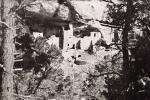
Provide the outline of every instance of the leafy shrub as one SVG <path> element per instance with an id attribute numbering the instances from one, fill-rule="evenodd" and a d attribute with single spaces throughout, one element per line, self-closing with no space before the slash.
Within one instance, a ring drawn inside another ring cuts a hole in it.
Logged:
<path id="1" fill-rule="evenodd" d="M 47 43 L 45 38 L 41 37 L 35 41 L 35 45 L 33 49 L 28 49 L 30 50 L 25 51 L 24 60 L 23 58 L 24 67 L 28 66 L 29 67 L 30 65 L 30 69 L 28 70 L 24 70 L 20 72 L 16 72 L 15 75 L 16 73 L 18 77 L 15 77 L 15 88 L 16 94 L 28 96 L 29 95 L 34 97 L 38 97 L 38 100 L 42 100 L 45 98 L 52 98 L 57 92 L 55 91 L 58 86 L 59 86 L 60 82 L 62 82 L 63 78 L 63 72 L 61 68 L 59 68 L 62 58 L 60 50 L 54 45 L 50 45 Z M 20 98 L 18 95 L 18 100 L 20 100 Z M 46 84 L 49 83 L 51 84 Z"/>
<path id="2" fill-rule="evenodd" d="M 106 48 L 106 49 L 110 47 L 109 46 L 106 42 L 105 40 L 101 39 L 100 39 L 94 44 L 98 47 L 102 46 Z"/>

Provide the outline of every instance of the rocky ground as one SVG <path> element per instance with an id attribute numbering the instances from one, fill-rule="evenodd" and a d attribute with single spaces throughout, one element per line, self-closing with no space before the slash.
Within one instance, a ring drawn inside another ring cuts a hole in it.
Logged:
<path id="1" fill-rule="evenodd" d="M 103 59 L 109 55 L 109 56 L 113 56 L 114 54 L 118 53 L 118 50 L 113 50 L 111 49 L 108 51 L 104 49 L 102 49 L 92 54 L 88 54 L 87 52 L 80 50 L 68 50 L 62 51 L 63 53 L 64 60 L 61 66 L 62 70 L 63 68 L 64 73 L 64 77 L 70 76 L 73 82 L 74 90 L 74 91 L 76 94 L 80 94 L 81 96 L 82 92 L 81 90 L 82 88 L 83 82 L 86 81 L 87 77 L 88 77 L 89 73 L 94 73 L 95 67 L 95 65 L 102 61 Z M 104 77 L 100 77 L 99 80 L 100 85 L 98 85 L 101 91 L 106 90 L 104 87 L 105 84 Z"/>

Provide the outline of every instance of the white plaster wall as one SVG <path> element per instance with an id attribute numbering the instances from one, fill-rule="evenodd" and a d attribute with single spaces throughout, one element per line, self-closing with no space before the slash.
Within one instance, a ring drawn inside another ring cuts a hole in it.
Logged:
<path id="1" fill-rule="evenodd" d="M 104 37 L 104 39 L 108 45 L 109 44 L 112 43 L 112 39 L 114 38 L 113 30 L 112 32 L 111 28 L 105 26 L 101 26 L 101 31 Z"/>
<path id="2" fill-rule="evenodd" d="M 37 32 L 33 32 L 33 35 L 35 39 L 38 37 L 43 37 L 43 33 Z"/>
<path id="3" fill-rule="evenodd" d="M 101 36 L 100 32 L 91 32 L 91 38 L 93 45 L 101 38 Z"/>
<path id="4" fill-rule="evenodd" d="M 82 38 L 81 41 L 81 49 L 83 50 L 87 50 L 89 48 L 91 41 L 91 37 L 85 36 L 87 37 Z"/>
<path id="5" fill-rule="evenodd" d="M 73 36 L 73 25 L 71 24 L 69 24 L 69 28 L 71 29 L 67 30 L 64 30 L 64 26 L 63 28 L 64 36 L 67 37 Z"/>
<path id="6" fill-rule="evenodd" d="M 59 48 L 59 38 L 54 35 L 50 37 L 47 41 L 48 44 L 50 45 L 54 44 L 52 45 L 56 45 L 57 48 Z"/>
<path id="7" fill-rule="evenodd" d="M 63 49 L 65 50 L 70 49 L 73 47 L 74 44 L 76 49 L 76 45 L 78 41 L 82 41 L 80 42 L 81 44 L 81 50 L 87 50 L 89 47 L 92 40 L 92 44 L 94 45 L 101 37 L 101 36 L 100 32 L 91 32 L 91 35 L 89 36 L 87 36 L 83 38 L 78 38 L 74 36 L 73 35 L 73 25 L 71 24 L 69 24 L 70 30 L 64 30 L 63 28 L 64 36 L 64 43 L 63 47 L 64 45 Z M 95 37 L 94 35 L 95 33 Z"/>
<path id="8" fill-rule="evenodd" d="M 93 45 L 101 38 L 101 34 L 98 32 L 91 32 L 91 33 L 90 37 L 86 36 L 83 38 L 81 38 L 81 49 L 83 50 L 87 50 L 89 47 L 91 43 L 91 40 Z M 93 35 L 96 34 L 96 36 Z"/>
<path id="9" fill-rule="evenodd" d="M 64 27 L 63 30 L 64 38 L 63 49 L 67 49 L 71 48 L 71 45 L 72 47 L 75 40 L 73 39 L 75 39 L 73 35 L 73 25 L 71 24 L 69 24 L 69 28 L 71 29 L 67 30 L 64 30 Z M 68 45 L 69 43 L 69 47 Z"/>

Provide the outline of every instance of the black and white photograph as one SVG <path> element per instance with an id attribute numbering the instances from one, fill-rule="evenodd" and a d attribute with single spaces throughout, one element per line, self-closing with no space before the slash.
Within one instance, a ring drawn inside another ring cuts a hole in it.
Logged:
<path id="1" fill-rule="evenodd" d="M 150 0 L 0 0 L 0 100 L 150 100 Z"/>

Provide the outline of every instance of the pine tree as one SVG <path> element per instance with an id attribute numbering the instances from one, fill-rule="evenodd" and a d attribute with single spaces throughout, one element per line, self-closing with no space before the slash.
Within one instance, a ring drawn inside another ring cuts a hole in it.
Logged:
<path id="1" fill-rule="evenodd" d="M 14 6 L 15 2 L 15 0 L 1 0 L 4 2 L 2 2 L 4 6 L 4 11 L 2 15 L 4 16 L 2 16 L 2 20 L 5 24 L 6 22 L 7 27 L 3 27 L 3 45 L 2 43 L 3 49 L 3 68 L 4 70 L 2 74 L 2 89 L 1 100 L 14 100 L 13 95 L 13 73 L 14 57 L 14 48 L 15 50 L 14 41 L 14 37 L 16 33 L 16 31 L 14 27 L 15 25 L 15 19 L 12 15 L 11 11 Z"/>

